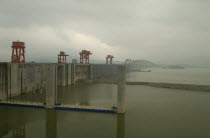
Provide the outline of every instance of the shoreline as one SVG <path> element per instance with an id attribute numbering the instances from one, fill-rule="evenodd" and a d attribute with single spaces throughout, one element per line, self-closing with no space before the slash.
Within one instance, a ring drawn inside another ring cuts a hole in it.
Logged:
<path id="1" fill-rule="evenodd" d="M 128 85 L 144 85 L 154 87 L 164 88 L 177 89 L 187 90 L 198 91 L 203 91 L 210 92 L 210 85 L 199 85 L 189 84 L 185 84 L 169 83 L 165 83 L 159 82 L 161 83 L 155 82 L 132 82 L 130 81 L 125 83 Z"/>

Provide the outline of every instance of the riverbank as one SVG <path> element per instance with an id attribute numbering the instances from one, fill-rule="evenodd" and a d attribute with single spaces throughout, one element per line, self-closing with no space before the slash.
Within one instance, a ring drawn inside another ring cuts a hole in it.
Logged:
<path id="1" fill-rule="evenodd" d="M 149 82 L 132 82 L 130 81 L 125 83 L 128 85 L 144 85 L 154 87 L 166 88 L 175 89 L 189 90 L 196 91 L 203 91 L 210 92 L 210 85 L 199 85 L 189 84 L 185 84 L 169 83 L 165 83 Z"/>
<path id="2" fill-rule="evenodd" d="M 144 70 L 151 70 L 151 72 L 131 72 L 127 74 L 127 81 L 136 82 L 158 82 L 182 84 L 186 84 L 201 85 L 210 85 L 210 69 L 204 68 L 194 68 L 176 69 L 171 69 L 153 68 L 148 68 Z"/>

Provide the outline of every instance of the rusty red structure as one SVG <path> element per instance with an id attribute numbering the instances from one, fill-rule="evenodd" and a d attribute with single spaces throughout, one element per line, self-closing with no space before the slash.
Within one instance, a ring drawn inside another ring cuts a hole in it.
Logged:
<path id="1" fill-rule="evenodd" d="M 82 50 L 82 52 L 79 52 L 80 58 L 80 63 L 82 64 L 86 63 L 84 64 L 89 64 L 89 55 L 93 55 L 92 54 L 91 52 L 86 50 Z"/>
<path id="2" fill-rule="evenodd" d="M 23 42 L 17 41 L 15 41 L 13 42 L 11 48 L 12 46 L 12 53 L 11 62 L 16 63 L 25 63 L 25 43 Z"/>
<path id="3" fill-rule="evenodd" d="M 114 56 L 110 55 L 107 55 L 106 60 L 106 64 L 112 64 L 112 63 Z"/>
<path id="4" fill-rule="evenodd" d="M 62 51 L 61 50 L 59 55 L 58 53 L 58 63 L 66 63 L 66 57 L 70 55 L 64 54 L 66 53 Z"/>
<path id="5" fill-rule="evenodd" d="M 125 62 L 125 64 L 130 64 L 135 60 L 127 59 L 126 59 Z"/>

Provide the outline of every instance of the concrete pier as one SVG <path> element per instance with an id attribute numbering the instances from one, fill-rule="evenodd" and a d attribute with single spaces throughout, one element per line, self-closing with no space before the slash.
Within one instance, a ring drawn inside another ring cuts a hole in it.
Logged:
<path id="1" fill-rule="evenodd" d="M 125 94 L 126 90 L 126 80 L 125 76 L 126 72 L 126 68 L 124 66 L 120 66 L 117 68 L 119 69 L 118 76 L 119 76 L 118 79 L 119 79 L 118 82 L 118 86 L 117 101 L 118 106 L 117 110 L 117 113 L 125 113 L 125 96 L 126 92 Z"/>
<path id="2" fill-rule="evenodd" d="M 49 64 L 45 65 L 46 67 L 46 77 L 47 75 L 46 84 L 46 108 L 54 108 L 55 106 L 57 95 L 57 66 L 54 64 Z"/>
<path id="3" fill-rule="evenodd" d="M 58 86 L 66 86 L 67 85 L 66 80 L 68 76 L 66 76 L 66 64 L 57 64 L 57 71 L 58 69 L 57 73 L 58 83 L 57 82 Z"/>
<path id="4" fill-rule="evenodd" d="M 71 79 L 71 65 L 73 64 L 66 64 L 66 70 L 65 68 L 66 72 L 65 76 L 66 74 L 66 85 L 71 85 L 72 84 Z"/>
<path id="5" fill-rule="evenodd" d="M 56 111 L 54 110 L 46 110 L 46 138 L 57 138 L 57 118 Z"/>
<path id="6" fill-rule="evenodd" d="M 8 89 L 9 91 L 8 84 L 8 78 L 9 80 L 7 73 L 8 75 L 8 67 L 6 63 L 2 63 L 4 64 L 0 64 L 0 99 L 3 99 L 4 100 L 8 98 Z"/>
<path id="7" fill-rule="evenodd" d="M 125 124 L 126 126 L 125 121 L 125 115 L 123 114 L 118 114 L 117 117 L 117 138 L 124 138 L 125 136 Z"/>
<path id="8" fill-rule="evenodd" d="M 72 69 L 71 69 L 73 65 L 74 64 L 57 64 L 57 79 L 58 77 L 57 84 L 59 86 L 68 86 L 72 84 L 73 84 L 72 81 Z"/>

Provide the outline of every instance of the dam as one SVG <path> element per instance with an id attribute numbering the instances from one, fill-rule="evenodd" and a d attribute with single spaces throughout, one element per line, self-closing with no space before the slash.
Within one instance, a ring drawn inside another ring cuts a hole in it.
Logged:
<path id="1" fill-rule="evenodd" d="M 207 92 L 210 88 L 207 81 L 207 85 L 193 85 L 177 83 L 163 83 L 155 81 L 151 82 L 140 78 L 144 78 L 142 73 L 137 73 L 133 75 L 138 76 L 139 74 L 139 79 L 129 79 L 132 75 L 127 68 L 129 65 L 111 64 L 113 56 L 109 54 L 106 59 L 106 64 L 90 64 L 88 57 L 91 52 L 84 50 L 80 53 L 80 63 L 76 63 L 73 59 L 71 64 L 66 62 L 66 55 L 62 50 L 58 56 L 58 63 L 25 63 L 25 58 L 22 53 L 23 58 L 18 57 L 12 58 L 11 63 L 0 63 L 0 112 L 1 110 L 0 136 L 7 137 L 48 137 L 50 138 L 76 136 L 92 137 L 97 136 L 114 137 L 125 138 L 123 137 L 149 136 L 169 137 L 173 135 L 179 138 L 180 134 L 188 137 L 205 135 L 209 137 L 209 119 L 210 111 L 208 107 L 210 94 Z M 161 75 L 166 76 L 164 71 Z M 38 110 L 34 108 L 43 108 Z"/>
<path id="2" fill-rule="evenodd" d="M 91 111 L 101 112 L 120 113 L 125 113 L 125 81 L 126 67 L 123 65 L 101 64 L 80 64 L 44 63 L 0 63 L 0 105 L 18 106 L 29 107 L 44 108 L 48 108 L 68 110 Z M 76 85 L 80 83 L 84 83 L 88 84 L 97 83 L 102 83 L 117 84 L 117 105 L 110 107 L 96 107 L 76 105 L 69 105 L 58 103 L 57 98 L 57 87 L 65 87 L 71 85 Z M 35 101 L 14 100 L 13 101 L 14 97 L 32 92 L 33 93 L 37 93 L 37 90 L 42 93 L 46 93 L 43 101 Z"/>

